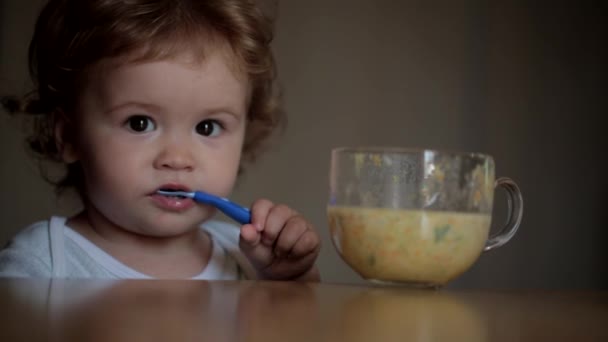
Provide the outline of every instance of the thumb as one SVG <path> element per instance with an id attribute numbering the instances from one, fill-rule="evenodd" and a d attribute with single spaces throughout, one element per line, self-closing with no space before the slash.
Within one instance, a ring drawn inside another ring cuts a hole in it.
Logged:
<path id="1" fill-rule="evenodd" d="M 272 250 L 263 244 L 261 242 L 261 234 L 252 224 L 247 224 L 242 226 L 240 232 L 239 246 L 241 250 L 245 255 L 255 266 L 262 267 L 272 261 Z"/>
<path id="2" fill-rule="evenodd" d="M 240 248 L 250 248 L 254 247 L 260 243 L 261 237 L 261 233 L 256 230 L 254 226 L 250 224 L 246 224 L 241 227 L 240 232 L 240 244 L 245 245 Z"/>

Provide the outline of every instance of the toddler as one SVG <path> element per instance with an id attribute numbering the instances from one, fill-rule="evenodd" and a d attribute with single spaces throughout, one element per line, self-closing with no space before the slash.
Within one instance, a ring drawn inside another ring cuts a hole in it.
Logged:
<path id="1" fill-rule="evenodd" d="M 284 121 L 275 85 L 275 65 L 271 50 L 272 26 L 252 0 L 49 0 L 40 14 L 30 46 L 30 69 L 36 89 L 23 98 L 3 98 L 3 104 L 11 113 L 21 112 L 35 116 L 35 131 L 29 140 L 31 148 L 42 157 L 66 165 L 65 177 L 56 182 L 57 190 L 75 189 L 83 202 L 83 210 L 70 218 L 56 216 L 28 227 L 17 234 L 0 254 L 0 277 L 93 278 L 155 278 L 320 280 L 315 262 L 320 248 L 320 239 L 312 225 L 292 208 L 261 198 L 251 205 L 251 223 L 240 226 L 213 220 L 216 209 L 181 197 L 158 195 L 159 190 L 203 191 L 223 197 L 229 196 L 242 167 L 253 160 L 270 136 Z"/>

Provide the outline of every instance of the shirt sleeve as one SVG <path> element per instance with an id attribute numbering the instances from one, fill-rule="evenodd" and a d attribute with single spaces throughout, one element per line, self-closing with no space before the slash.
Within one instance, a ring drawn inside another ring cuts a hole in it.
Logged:
<path id="1" fill-rule="evenodd" d="M 51 266 L 44 262 L 37 256 L 22 250 L 10 247 L 0 252 L 0 277 L 40 277 L 51 278 Z"/>
<path id="2" fill-rule="evenodd" d="M 50 278 L 52 274 L 50 255 L 48 228 L 48 224 L 40 223 L 31 226 L 25 229 L 15 236 L 9 243 L 7 247 L 0 251 L 0 277 L 27 277 Z"/>
<path id="3" fill-rule="evenodd" d="M 244 280 L 258 280 L 257 272 L 253 266 L 239 248 L 239 240 L 240 228 L 229 223 L 214 220 L 204 223 L 203 228 L 217 239 L 228 254 L 231 257 L 236 261 L 238 267 L 237 272 L 237 279 Z"/>

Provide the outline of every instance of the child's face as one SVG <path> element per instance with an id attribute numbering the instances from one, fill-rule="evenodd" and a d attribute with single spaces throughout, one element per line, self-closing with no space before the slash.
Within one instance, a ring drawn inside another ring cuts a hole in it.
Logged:
<path id="1" fill-rule="evenodd" d="M 235 72 L 228 54 L 220 49 L 208 52 L 202 63 L 191 63 L 191 54 L 183 54 L 173 59 L 100 68 L 90 76 L 82 91 L 76 125 L 76 143 L 64 149 L 65 160 L 79 160 L 85 176 L 85 193 L 87 210 L 96 212 L 109 223 L 139 234 L 155 236 L 171 236 L 186 232 L 210 217 L 214 212 L 209 206 L 195 205 L 192 201 L 156 195 L 156 191 L 162 188 L 204 191 L 225 197 L 230 193 L 237 177 L 245 131 L 249 89 L 246 77 Z"/>

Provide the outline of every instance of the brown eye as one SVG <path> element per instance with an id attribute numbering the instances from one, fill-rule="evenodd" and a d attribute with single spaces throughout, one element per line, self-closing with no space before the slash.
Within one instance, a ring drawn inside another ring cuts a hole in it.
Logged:
<path id="1" fill-rule="evenodd" d="M 205 120 L 196 125 L 196 132 L 201 135 L 209 137 L 218 135 L 221 131 L 223 127 L 222 126 L 218 121 L 214 120 Z"/>
<path id="2" fill-rule="evenodd" d="M 130 130 L 139 133 L 147 132 L 151 131 L 155 129 L 155 124 L 151 118 L 147 116 L 143 115 L 135 115 L 128 118 L 126 124 Z"/>

